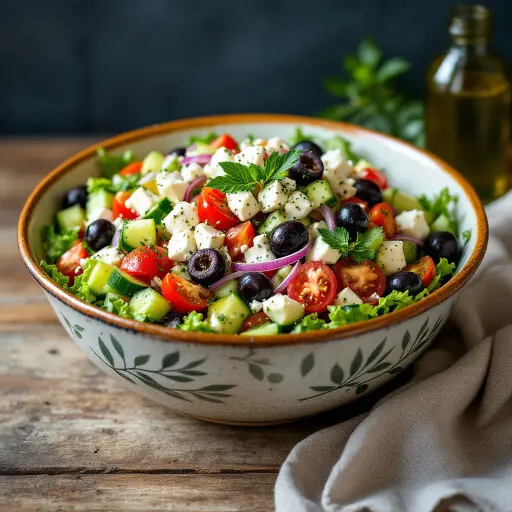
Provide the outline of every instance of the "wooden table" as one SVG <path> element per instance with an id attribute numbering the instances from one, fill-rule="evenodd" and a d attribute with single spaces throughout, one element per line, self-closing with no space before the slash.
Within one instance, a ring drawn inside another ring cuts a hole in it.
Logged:
<path id="1" fill-rule="evenodd" d="M 113 379 L 100 372 L 67 336 L 37 285 L 30 278 L 19 258 L 16 243 L 16 226 L 20 209 L 31 189 L 55 165 L 93 141 L 89 139 L 7 140 L 0 140 L 0 499 L 0 510 L 33 511 L 39 510 L 164 511 L 273 511 L 273 488 L 279 467 L 293 446 L 312 432 L 363 411 L 399 382 L 356 404 L 300 423 L 270 428 L 236 428 L 205 423 L 180 416 L 127 391 Z M 402 383 L 409 375 L 398 377 Z"/>

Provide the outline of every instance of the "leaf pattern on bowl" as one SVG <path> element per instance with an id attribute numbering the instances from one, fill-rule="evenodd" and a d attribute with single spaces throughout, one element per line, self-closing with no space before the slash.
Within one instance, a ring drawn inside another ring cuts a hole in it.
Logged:
<path id="1" fill-rule="evenodd" d="M 279 384 L 284 380 L 284 376 L 282 373 L 274 372 L 267 372 L 265 367 L 274 365 L 268 358 L 262 358 L 257 356 L 254 349 L 250 347 L 248 354 L 243 357 L 233 356 L 228 359 L 232 360 L 246 362 L 250 375 L 258 381 L 264 381 L 266 376 L 267 381 L 273 384 Z"/>

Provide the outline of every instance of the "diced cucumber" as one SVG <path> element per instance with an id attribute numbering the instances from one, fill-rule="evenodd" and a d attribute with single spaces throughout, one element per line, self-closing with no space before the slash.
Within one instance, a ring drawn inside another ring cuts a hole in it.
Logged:
<path id="1" fill-rule="evenodd" d="M 292 271 L 293 267 L 292 265 L 287 265 L 287 266 L 280 268 L 272 278 L 271 281 L 273 288 L 276 289 L 284 280 L 290 273 Z"/>
<path id="2" fill-rule="evenodd" d="M 134 294 L 129 303 L 130 310 L 136 319 L 143 319 L 152 322 L 159 322 L 170 310 L 170 304 L 164 297 L 151 288 L 146 288 Z"/>
<path id="3" fill-rule="evenodd" d="M 432 232 L 441 231 L 446 231 L 451 233 L 457 237 L 457 232 L 456 228 L 453 223 L 445 214 L 440 214 L 431 225 L 430 228 Z"/>
<path id="4" fill-rule="evenodd" d="M 313 208 L 317 208 L 324 204 L 329 205 L 327 206 L 334 205 L 337 201 L 336 197 L 333 192 L 328 180 L 318 180 L 308 185 L 304 190 L 305 193 L 313 205 Z"/>
<path id="5" fill-rule="evenodd" d="M 236 279 L 232 279 L 222 286 L 218 288 L 214 291 L 214 296 L 218 298 L 221 298 L 226 297 L 233 293 L 238 293 L 238 280 Z"/>
<path id="6" fill-rule="evenodd" d="M 171 211 L 173 207 L 172 204 L 168 198 L 164 197 L 155 205 L 144 215 L 144 219 L 154 219 L 156 224 L 160 224 L 163 218 L 167 216 Z"/>
<path id="7" fill-rule="evenodd" d="M 84 224 L 85 220 L 84 210 L 80 207 L 81 206 L 77 204 L 70 207 L 59 211 L 56 215 L 57 222 L 60 230 L 63 233 L 78 227 L 80 227 Z"/>
<path id="8" fill-rule="evenodd" d="M 383 233 L 380 237 L 375 239 L 373 243 L 368 247 L 373 250 L 378 251 L 384 241 L 384 235 Z"/>
<path id="9" fill-rule="evenodd" d="M 242 335 L 249 336 L 256 336 L 275 335 L 279 334 L 279 325 L 275 323 L 268 323 L 241 333 Z"/>
<path id="10" fill-rule="evenodd" d="M 114 291 L 107 283 L 111 275 L 114 271 L 115 267 L 99 260 L 92 260 L 91 258 L 90 263 L 94 265 L 92 269 L 87 282 L 92 293 L 98 296 L 105 295 Z"/>
<path id="11" fill-rule="evenodd" d="M 196 143 L 196 147 L 195 152 L 198 154 L 214 154 L 216 151 L 218 149 L 208 144 L 200 141 Z"/>
<path id="12" fill-rule="evenodd" d="M 215 331 L 224 333 L 233 334 L 238 333 L 244 321 L 251 315 L 251 311 L 243 300 L 236 294 L 230 294 L 229 296 L 219 299 L 208 307 L 208 319 L 211 326 Z"/>
<path id="13" fill-rule="evenodd" d="M 123 271 L 115 267 L 106 284 L 111 287 L 114 291 L 122 296 L 132 297 L 135 293 L 148 287 L 146 283 L 140 281 Z"/>
<path id="14" fill-rule="evenodd" d="M 89 195 L 87 200 L 86 207 L 87 217 L 96 209 L 100 208 L 104 208 L 111 209 L 113 201 L 113 194 L 104 189 L 99 189 Z"/>
<path id="15" fill-rule="evenodd" d="M 417 258 L 417 245 L 412 242 L 408 241 L 403 241 L 403 249 L 406 263 L 409 264 L 416 262 Z"/>
<path id="16" fill-rule="evenodd" d="M 277 210 L 269 214 L 269 215 L 261 225 L 258 229 L 258 234 L 264 234 L 269 236 L 276 227 L 287 220 L 286 216 L 283 211 Z"/>
<path id="17" fill-rule="evenodd" d="M 144 175 L 150 172 L 156 172 L 160 171 L 165 158 L 163 154 L 157 151 L 152 151 L 144 158 L 141 170 L 141 174 Z"/>
<path id="18" fill-rule="evenodd" d="M 297 221 L 301 222 L 305 227 L 309 227 L 312 223 L 311 219 L 308 217 L 306 217 Z"/>
<path id="19" fill-rule="evenodd" d="M 425 210 L 417 198 L 398 189 L 394 188 L 386 188 L 382 193 L 384 202 L 388 203 L 396 209 L 399 214 L 404 211 L 417 210 L 425 211 L 425 218 L 429 224 L 434 220 L 431 213 Z"/>
<path id="20" fill-rule="evenodd" d="M 138 220 L 126 221 L 124 222 L 120 239 L 120 245 L 122 249 L 129 252 L 138 247 L 156 245 L 157 240 L 156 231 L 156 225 L 154 219 L 136 219 Z"/>

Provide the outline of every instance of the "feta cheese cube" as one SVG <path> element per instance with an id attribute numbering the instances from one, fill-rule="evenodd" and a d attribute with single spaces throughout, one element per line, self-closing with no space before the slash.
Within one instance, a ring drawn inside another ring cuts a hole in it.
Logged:
<path id="1" fill-rule="evenodd" d="M 117 247 L 106 246 L 90 257 L 91 259 L 95 259 L 114 266 L 119 267 L 125 255 L 119 251 Z"/>
<path id="2" fill-rule="evenodd" d="M 160 196 L 166 197 L 174 204 L 183 201 L 188 185 L 183 179 L 181 173 L 177 171 L 171 172 L 159 172 L 156 178 L 156 184 Z"/>
<path id="3" fill-rule="evenodd" d="M 321 261 L 327 264 L 332 264 L 336 263 L 341 256 L 340 251 L 330 247 L 319 235 L 315 240 L 312 248 L 306 256 L 306 261 Z"/>
<path id="4" fill-rule="evenodd" d="M 288 196 L 284 188 L 280 182 L 276 180 L 265 186 L 258 194 L 258 200 L 264 213 L 269 213 L 283 207 L 288 199 Z"/>
<path id="5" fill-rule="evenodd" d="M 294 220 L 299 220 L 305 218 L 313 209 L 313 205 L 306 195 L 299 191 L 294 191 L 290 196 L 284 207 L 285 214 L 287 219 Z"/>
<path id="6" fill-rule="evenodd" d="M 199 177 L 201 177 L 205 174 L 202 166 L 194 162 L 186 165 L 181 169 L 181 174 L 184 181 L 188 183 Z"/>
<path id="7" fill-rule="evenodd" d="M 189 229 L 181 231 L 175 231 L 172 236 L 168 244 L 168 255 L 170 259 L 180 262 L 188 261 L 197 250 L 196 244 L 193 231 Z"/>
<path id="8" fill-rule="evenodd" d="M 252 145 L 243 150 L 235 156 L 235 162 L 245 165 L 253 164 L 262 167 L 264 166 L 264 157 L 265 151 L 264 147 Z"/>
<path id="9" fill-rule="evenodd" d="M 328 150 L 321 158 L 324 165 L 324 175 L 328 180 L 334 193 L 343 198 L 352 197 L 347 194 L 347 187 L 346 182 L 352 169 L 352 168 L 342 154 L 340 149 Z"/>
<path id="10" fill-rule="evenodd" d="M 376 262 L 386 276 L 393 274 L 402 270 L 406 265 L 405 257 L 403 249 L 403 241 L 384 241 L 378 250 L 376 256 Z"/>
<path id="11" fill-rule="evenodd" d="M 310 228 L 308 228 L 310 240 L 315 240 L 319 235 L 319 233 L 318 229 L 320 228 L 324 229 L 328 229 L 328 224 L 324 221 L 318 221 L 320 222 L 315 222 L 308 227 Z"/>
<path id="12" fill-rule="evenodd" d="M 163 224 L 167 231 L 172 234 L 179 231 L 190 230 L 199 224 L 199 218 L 198 218 L 196 206 L 190 203 L 184 202 L 179 202 L 167 216 L 163 220 Z"/>
<path id="13" fill-rule="evenodd" d="M 103 219 L 107 220 L 111 222 L 113 221 L 113 213 L 111 209 L 99 207 L 100 208 L 95 208 L 88 216 L 87 220 L 87 224 L 89 224 L 99 219 Z"/>
<path id="14" fill-rule="evenodd" d="M 356 195 L 357 190 L 354 185 L 355 184 L 355 180 L 351 178 L 347 178 L 344 182 L 339 183 L 338 188 L 335 192 L 341 199 L 347 199 Z"/>
<path id="15" fill-rule="evenodd" d="M 395 217 L 397 228 L 400 233 L 421 239 L 425 238 L 430 232 L 429 226 L 425 218 L 425 212 L 418 210 L 412 210 L 408 211 L 405 211 Z"/>
<path id="16" fill-rule="evenodd" d="M 351 305 L 362 304 L 362 301 L 359 296 L 348 287 L 345 287 L 342 291 L 338 293 L 334 300 L 334 304 L 338 306 L 346 306 Z"/>
<path id="17" fill-rule="evenodd" d="M 154 194 L 148 190 L 142 187 L 138 187 L 135 191 L 125 202 L 126 207 L 133 210 L 140 216 L 144 216 L 149 210 L 153 206 L 158 202 L 159 198 Z"/>
<path id="18" fill-rule="evenodd" d="M 242 221 L 248 220 L 255 216 L 260 210 L 260 205 L 251 192 L 240 192 L 236 193 L 227 193 L 227 200 L 229 209 Z"/>
<path id="19" fill-rule="evenodd" d="M 207 177 L 211 179 L 218 176 L 225 175 L 225 172 L 219 164 L 222 162 L 232 162 L 234 159 L 233 153 L 225 148 L 221 147 L 213 154 L 209 164 L 205 165 L 204 169 L 204 173 Z"/>
<path id="20" fill-rule="evenodd" d="M 270 244 L 268 239 L 266 235 L 259 235 L 254 238 L 253 242 L 253 246 L 247 249 L 244 255 L 245 259 L 245 262 L 250 263 L 269 261 L 276 259 L 274 255 L 270 249 Z"/>
<path id="21" fill-rule="evenodd" d="M 226 236 L 223 232 L 218 230 L 213 227 L 203 223 L 199 223 L 196 227 L 194 231 L 194 235 L 196 243 L 198 249 L 218 249 L 223 246 L 225 237 Z"/>
<path id="22" fill-rule="evenodd" d="M 305 311 L 304 306 L 300 303 L 292 299 L 285 295 L 280 294 L 276 294 L 263 302 L 263 312 L 274 322 L 283 325 L 289 325 L 294 323 L 303 318 Z"/>
<path id="23" fill-rule="evenodd" d="M 289 151 L 289 146 L 279 137 L 272 137 L 266 142 L 265 149 L 268 155 L 273 154 L 271 153 L 277 152 L 283 154 Z"/>
<path id="24" fill-rule="evenodd" d="M 250 308 L 253 314 L 257 313 L 261 311 L 263 307 L 263 302 L 258 301 L 254 300 L 249 305 Z"/>
<path id="25" fill-rule="evenodd" d="M 288 195 L 292 194 L 296 189 L 296 181 L 290 178 L 285 178 L 280 181 L 280 182 L 283 187 L 285 191 Z"/>

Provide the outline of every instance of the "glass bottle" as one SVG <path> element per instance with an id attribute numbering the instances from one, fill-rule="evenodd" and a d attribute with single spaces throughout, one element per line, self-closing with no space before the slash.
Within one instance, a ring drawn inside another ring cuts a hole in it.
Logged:
<path id="1" fill-rule="evenodd" d="M 491 24 L 491 15 L 485 7 L 477 5 L 456 6 L 452 12 L 449 29 L 453 41 L 447 52 L 434 61 L 428 73 L 427 84 L 426 134 L 427 148 L 457 169 L 471 182 L 485 203 L 505 193 L 508 187 L 507 166 L 507 156 L 509 140 L 509 120 L 510 86 L 502 62 L 489 52 L 489 40 Z"/>

